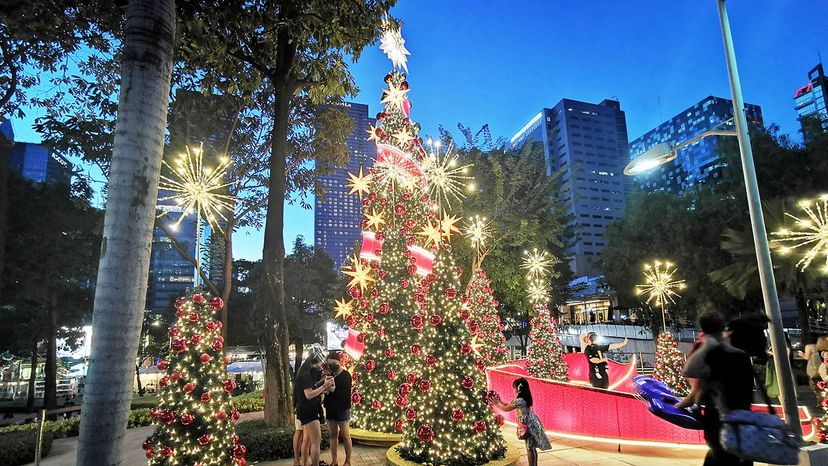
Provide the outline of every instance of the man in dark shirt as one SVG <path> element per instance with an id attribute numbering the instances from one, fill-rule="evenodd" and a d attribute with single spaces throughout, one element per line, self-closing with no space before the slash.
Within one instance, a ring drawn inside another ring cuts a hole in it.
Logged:
<path id="1" fill-rule="evenodd" d="M 328 423 L 332 458 L 331 465 L 338 466 L 338 447 L 340 434 L 341 435 L 346 456 L 344 466 L 351 466 L 352 442 L 349 430 L 349 426 L 351 402 L 352 380 L 351 374 L 340 365 L 340 352 L 331 350 L 326 361 L 331 374 L 334 378 L 334 386 L 325 396 L 324 404 Z"/>
<path id="2" fill-rule="evenodd" d="M 590 332 L 586 335 L 590 343 L 585 347 L 584 352 L 589 365 L 589 374 L 590 382 L 593 387 L 606 389 L 609 385 L 609 380 L 607 370 L 607 360 L 605 352 L 609 350 L 617 349 L 625 346 L 628 342 L 626 337 L 623 342 L 606 345 L 599 345 L 595 343 L 597 336 L 594 332 Z"/>

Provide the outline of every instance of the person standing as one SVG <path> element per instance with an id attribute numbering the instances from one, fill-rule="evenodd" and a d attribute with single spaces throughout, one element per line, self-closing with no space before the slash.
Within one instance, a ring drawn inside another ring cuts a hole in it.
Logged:
<path id="1" fill-rule="evenodd" d="M 610 350 L 618 349 L 628 344 L 628 339 L 624 338 L 623 342 L 606 345 L 599 345 L 595 343 L 598 335 L 594 332 L 588 332 L 587 337 L 589 343 L 585 348 L 584 353 L 587 359 L 589 366 L 589 374 L 590 382 L 593 387 L 607 389 L 609 385 L 609 381 L 607 367 L 607 358 L 605 353 Z"/>
<path id="2" fill-rule="evenodd" d="M 329 391 L 334 386 L 334 379 L 330 376 L 323 377 L 322 370 L 325 360 L 324 354 L 318 349 L 314 349 L 302 364 L 296 376 L 296 385 L 299 392 L 296 402 L 296 413 L 302 428 L 305 443 L 309 444 L 308 455 L 311 461 L 311 466 L 320 466 L 321 431 L 320 414 L 322 410 L 321 395 Z"/>
<path id="3" fill-rule="evenodd" d="M 345 459 L 344 466 L 350 466 L 352 453 L 352 442 L 349 429 L 352 383 L 352 375 L 340 365 L 340 351 L 331 351 L 327 357 L 326 363 L 333 378 L 333 387 L 325 396 L 324 403 L 328 426 L 332 458 L 331 465 L 338 466 L 338 449 L 340 435 L 345 451 Z"/>
<path id="4" fill-rule="evenodd" d="M 538 466 L 538 456 L 537 449 L 548 450 L 551 446 L 540 420 L 532 410 L 533 401 L 528 381 L 524 378 L 518 378 L 513 383 L 513 388 L 515 395 L 515 399 L 509 404 L 503 403 L 499 395 L 495 394 L 491 400 L 495 406 L 504 411 L 508 411 L 517 410 L 516 416 L 516 420 L 520 423 L 524 425 L 528 435 L 525 439 L 527 451 L 529 466 Z"/>

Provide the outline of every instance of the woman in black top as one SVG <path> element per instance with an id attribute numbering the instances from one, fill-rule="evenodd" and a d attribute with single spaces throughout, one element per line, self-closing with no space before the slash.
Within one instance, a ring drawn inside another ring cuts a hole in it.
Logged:
<path id="1" fill-rule="evenodd" d="M 349 428 L 351 401 L 352 379 L 351 374 L 341 366 L 339 351 L 330 351 L 326 362 L 330 372 L 334 377 L 334 386 L 325 396 L 324 403 L 329 432 L 332 458 L 331 465 L 338 466 L 338 453 L 339 437 L 342 437 L 346 457 L 343 466 L 350 466 L 352 453 L 352 441 L 350 435 Z"/>
<path id="2" fill-rule="evenodd" d="M 321 439 L 320 413 L 321 409 L 321 395 L 333 387 L 334 381 L 330 376 L 323 377 L 321 369 L 324 362 L 324 356 L 321 350 L 314 349 L 299 369 L 295 382 L 295 391 L 298 395 L 296 401 L 296 414 L 303 427 L 304 433 L 310 444 L 309 455 L 313 466 L 319 466 L 319 462 Z"/>

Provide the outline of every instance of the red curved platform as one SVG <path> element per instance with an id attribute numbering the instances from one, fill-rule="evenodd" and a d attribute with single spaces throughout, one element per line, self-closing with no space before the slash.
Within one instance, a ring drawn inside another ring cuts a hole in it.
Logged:
<path id="1" fill-rule="evenodd" d="M 569 367 L 570 382 L 566 383 L 532 377 L 526 372 L 526 360 L 520 360 L 486 369 L 489 387 L 497 392 L 507 401 L 513 397 L 512 383 L 515 378 L 524 377 L 529 381 L 534 400 L 534 410 L 540 418 L 548 435 L 559 437 L 617 444 L 707 449 L 701 431 L 684 429 L 662 420 L 649 412 L 645 403 L 635 397 L 630 381 L 637 374 L 635 358 L 628 364 L 609 363 L 610 389 L 599 389 L 591 387 L 588 382 L 588 365 L 583 353 L 568 353 L 564 355 Z M 804 439 L 809 440 L 814 434 L 810 414 L 806 407 L 799 407 Z M 514 412 L 500 412 L 510 423 L 514 423 Z M 754 405 L 754 410 L 763 411 L 768 409 L 763 405 Z"/>

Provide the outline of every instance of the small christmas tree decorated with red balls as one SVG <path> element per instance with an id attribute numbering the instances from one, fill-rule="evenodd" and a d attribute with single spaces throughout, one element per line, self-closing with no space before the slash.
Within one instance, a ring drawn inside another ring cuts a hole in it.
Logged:
<path id="1" fill-rule="evenodd" d="M 466 322 L 470 330 L 477 340 L 481 344 L 479 353 L 486 366 L 495 366 L 505 363 L 507 359 L 507 350 L 503 333 L 504 328 L 497 313 L 497 308 L 499 304 L 493 295 L 492 280 L 488 278 L 485 271 L 481 269 L 477 271 L 467 288 L 467 294 L 463 303 L 464 309 L 468 309 L 470 315 Z"/>
<path id="2" fill-rule="evenodd" d="M 820 418 L 815 416 L 812 422 L 817 441 L 821 443 L 828 443 L 828 384 L 824 381 L 820 380 L 816 382 L 816 387 L 819 398 L 821 400 L 820 405 L 824 412 Z"/>
<path id="3" fill-rule="evenodd" d="M 568 372 L 568 367 L 564 359 L 562 346 L 559 338 L 556 320 L 551 317 L 549 309 L 544 305 L 537 305 L 532 307 L 535 315 L 530 322 L 531 327 L 530 338 L 532 345 L 529 349 L 527 371 L 534 377 L 565 382 L 569 381 Z"/>
<path id="4" fill-rule="evenodd" d="M 157 367 L 167 373 L 159 380 L 161 404 L 150 412 L 157 429 L 143 444 L 149 465 L 224 465 L 245 466 L 246 447 L 238 443 L 238 437 L 234 433 L 234 421 L 239 418 L 239 413 L 232 406 L 231 393 L 236 387 L 235 381 L 227 379 L 226 366 L 228 362 L 223 353 L 223 339 L 220 334 L 221 322 L 214 319 L 212 315 L 222 309 L 224 304 L 220 297 L 212 297 L 206 293 L 196 291 L 192 294 L 175 300 L 177 323 L 169 329 L 171 351 L 168 359 L 160 361 Z"/>
<path id="5" fill-rule="evenodd" d="M 662 332 L 658 338 L 655 356 L 654 373 L 654 378 L 663 382 L 674 391 L 677 395 L 684 396 L 689 393 L 690 387 L 687 379 L 682 373 L 686 358 L 683 353 L 679 350 L 676 338 L 670 332 Z"/>

